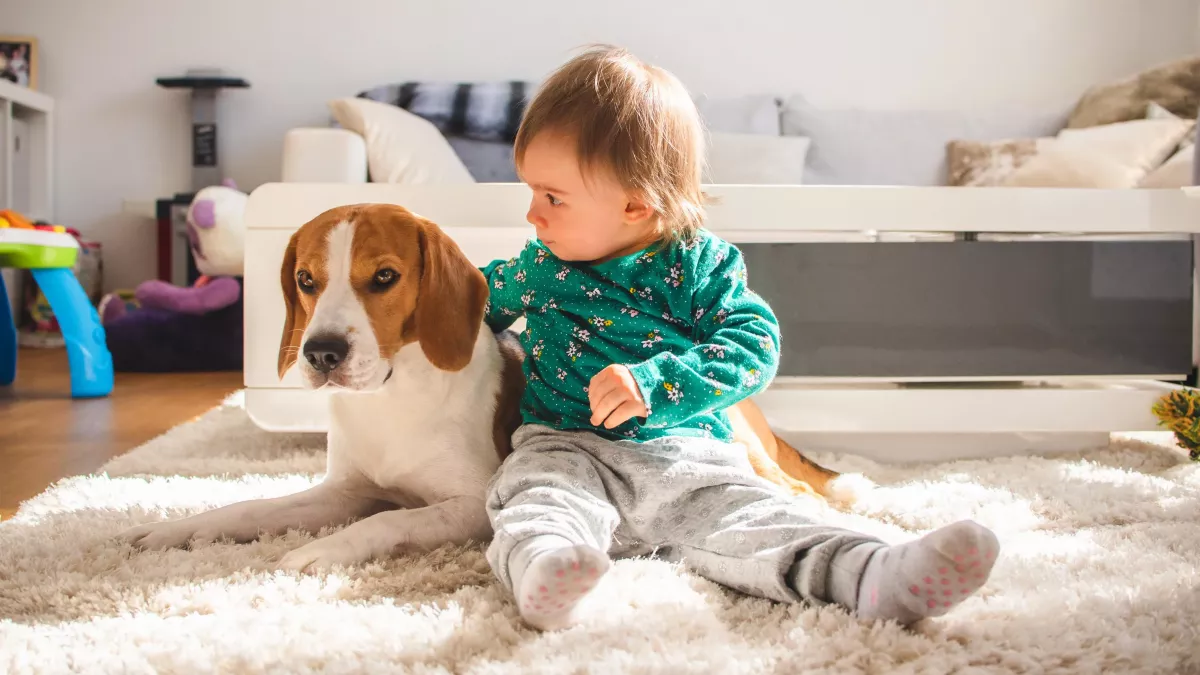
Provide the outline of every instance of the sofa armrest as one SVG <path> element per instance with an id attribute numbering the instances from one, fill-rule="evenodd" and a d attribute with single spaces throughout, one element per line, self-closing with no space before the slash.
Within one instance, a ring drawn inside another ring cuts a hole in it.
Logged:
<path id="1" fill-rule="evenodd" d="M 367 158 L 365 140 L 359 135 L 344 128 L 295 128 L 288 130 L 284 137 L 281 181 L 286 182 L 367 183 Z"/>

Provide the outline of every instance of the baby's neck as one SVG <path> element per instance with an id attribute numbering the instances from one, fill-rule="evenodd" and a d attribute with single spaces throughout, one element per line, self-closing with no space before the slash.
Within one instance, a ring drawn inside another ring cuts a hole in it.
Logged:
<path id="1" fill-rule="evenodd" d="M 656 227 L 650 227 L 644 235 L 624 246 L 606 255 L 588 262 L 590 264 L 599 264 L 638 252 L 660 241 L 661 237 Z"/>

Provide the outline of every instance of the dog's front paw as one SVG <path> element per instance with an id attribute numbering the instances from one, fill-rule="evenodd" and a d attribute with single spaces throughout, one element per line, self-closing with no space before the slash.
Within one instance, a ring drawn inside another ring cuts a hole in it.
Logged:
<path id="1" fill-rule="evenodd" d="M 371 554 L 360 547 L 350 537 L 339 537 L 339 532 L 307 544 L 286 554 L 279 562 L 278 567 L 282 571 L 307 572 L 327 571 L 336 566 L 349 566 L 366 562 L 372 558 Z"/>
<path id="2" fill-rule="evenodd" d="M 144 524 L 128 529 L 118 534 L 116 538 L 140 550 L 163 550 L 173 548 L 184 548 L 193 542 L 210 541 L 214 536 L 210 533 L 204 533 L 188 522 L 188 519 Z"/>
<path id="3" fill-rule="evenodd" d="M 236 514 L 228 514 L 217 511 L 210 511 L 183 518 L 147 524 L 131 528 L 117 535 L 118 540 L 124 541 L 136 548 L 144 550 L 158 550 L 193 547 L 226 539 L 240 544 L 252 540 L 259 534 L 256 528 L 249 527 L 244 519 L 239 521 Z"/>

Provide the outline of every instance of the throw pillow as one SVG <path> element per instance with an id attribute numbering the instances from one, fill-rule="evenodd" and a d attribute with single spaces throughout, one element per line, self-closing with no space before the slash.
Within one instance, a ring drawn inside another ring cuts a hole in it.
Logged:
<path id="1" fill-rule="evenodd" d="M 1043 144 L 1036 155 L 1002 181 L 1001 185 L 1013 187 L 1065 187 L 1113 189 L 1135 187 L 1150 171 L 1159 166 L 1168 155 L 1174 150 L 1195 123 L 1180 119 L 1140 119 L 1081 129 L 1064 129 L 1052 141 Z"/>
<path id="2" fill-rule="evenodd" d="M 984 187 L 1000 185 L 1006 177 L 1026 163 L 1037 154 L 1040 146 L 1050 139 L 1042 138 L 1020 138 L 992 141 L 954 140 L 947 143 L 948 186 Z"/>
<path id="3" fill-rule="evenodd" d="M 1194 166 L 1195 144 L 1187 144 L 1181 148 L 1164 163 L 1152 171 L 1138 184 L 1138 188 L 1155 189 L 1165 189 L 1192 186 L 1194 182 Z"/>
<path id="4" fill-rule="evenodd" d="M 399 107 L 362 98 L 342 98 L 330 101 L 328 105 L 338 124 L 362 136 L 367 146 L 368 171 L 372 182 L 415 184 L 444 183 L 473 183 L 473 178 L 446 139 L 433 123 Z"/>
<path id="5" fill-rule="evenodd" d="M 1068 119 L 1067 128 L 1082 128 L 1139 119 L 1145 115 L 1148 103 L 1156 102 L 1177 116 L 1191 120 L 1196 120 L 1200 103 L 1200 57 L 1191 57 L 1159 65 L 1122 80 L 1092 87 L 1085 92 Z"/>
<path id="6" fill-rule="evenodd" d="M 749 133 L 732 133 L 712 132 L 708 138 L 707 165 L 704 175 L 705 182 L 720 184 L 769 184 L 802 185 L 807 153 L 810 146 L 810 138 L 794 136 L 772 136 Z"/>
<path id="7" fill-rule="evenodd" d="M 1196 128 L 1194 124 L 1191 131 L 1186 135 L 1177 151 L 1161 165 L 1154 169 L 1138 184 L 1138 188 L 1157 189 L 1168 189 L 1194 185 L 1193 173 L 1196 135 Z M 1159 119 L 1178 118 L 1174 114 L 1159 104 L 1152 102 L 1148 105 L 1147 119 Z"/>

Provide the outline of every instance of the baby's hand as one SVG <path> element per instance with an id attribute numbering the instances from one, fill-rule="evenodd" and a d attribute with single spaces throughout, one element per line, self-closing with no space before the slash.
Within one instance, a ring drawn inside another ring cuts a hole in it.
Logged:
<path id="1" fill-rule="evenodd" d="M 603 423 L 606 428 L 614 428 L 635 417 L 645 417 L 648 412 L 635 380 L 627 367 L 614 363 L 596 374 L 589 383 L 588 394 L 592 413 L 591 424 L 598 426 Z"/>

